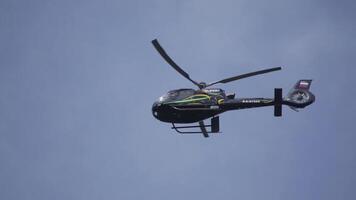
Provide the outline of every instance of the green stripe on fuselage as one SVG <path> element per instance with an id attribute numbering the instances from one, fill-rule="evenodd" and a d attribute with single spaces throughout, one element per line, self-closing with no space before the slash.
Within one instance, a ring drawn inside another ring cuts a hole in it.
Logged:
<path id="1" fill-rule="evenodd" d="M 191 96 L 185 99 L 176 101 L 169 102 L 166 104 L 179 104 L 194 103 L 202 103 L 200 102 L 204 100 L 208 100 L 211 99 L 207 96 L 206 96 L 199 98 L 193 98 L 196 96 Z"/>

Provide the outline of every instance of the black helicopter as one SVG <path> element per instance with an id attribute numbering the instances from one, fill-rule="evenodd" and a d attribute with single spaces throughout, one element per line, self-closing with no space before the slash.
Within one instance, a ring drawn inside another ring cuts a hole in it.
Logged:
<path id="1" fill-rule="evenodd" d="M 155 118 L 161 121 L 172 123 L 172 129 L 182 134 L 187 134 L 202 133 L 204 137 L 209 137 L 209 133 L 219 133 L 219 117 L 218 115 L 226 111 L 267 106 L 274 106 L 274 116 L 282 116 L 282 105 L 286 105 L 296 111 L 309 105 L 315 101 L 315 96 L 309 90 L 312 80 L 299 80 L 284 99 L 282 96 L 282 88 L 274 88 L 274 98 L 235 98 L 235 93 L 226 94 L 224 90 L 217 88 L 207 88 L 219 83 L 226 83 L 249 77 L 274 71 L 281 70 L 281 67 L 271 68 L 235 76 L 211 83 L 197 82 L 190 78 L 189 74 L 179 67 L 167 54 L 155 38 L 152 43 L 155 48 L 166 61 L 169 64 L 179 73 L 199 88 L 198 90 L 190 89 L 179 89 L 170 91 L 161 97 L 152 105 L 152 112 Z M 199 125 L 185 126 L 176 126 L 175 124 L 180 123 L 182 124 L 198 122 Z M 206 125 L 202 121 L 211 118 L 211 125 Z M 183 131 L 194 128 L 200 128 L 200 131 Z M 210 132 L 206 129 L 210 126 Z"/>

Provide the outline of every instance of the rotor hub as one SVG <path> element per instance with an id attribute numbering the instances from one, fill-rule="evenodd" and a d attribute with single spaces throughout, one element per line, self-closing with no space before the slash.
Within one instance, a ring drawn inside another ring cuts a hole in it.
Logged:
<path id="1" fill-rule="evenodd" d="M 199 88 L 202 89 L 208 86 L 207 85 L 205 82 L 204 82 L 199 82 Z"/>

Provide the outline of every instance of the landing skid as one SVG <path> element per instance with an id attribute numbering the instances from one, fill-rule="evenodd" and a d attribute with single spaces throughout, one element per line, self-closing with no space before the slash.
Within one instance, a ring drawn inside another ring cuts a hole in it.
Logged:
<path id="1" fill-rule="evenodd" d="M 209 133 L 220 133 L 219 130 L 219 117 L 217 116 L 212 118 L 211 119 L 211 124 L 209 125 L 205 125 L 203 121 L 199 121 L 199 125 L 187 126 L 175 126 L 175 125 L 173 122 L 171 128 L 175 130 L 177 132 L 181 134 L 203 134 L 204 137 L 209 137 Z M 191 129 L 193 128 L 200 128 L 200 131 L 182 131 L 179 129 Z M 210 131 L 207 131 L 207 128 L 210 127 Z"/>

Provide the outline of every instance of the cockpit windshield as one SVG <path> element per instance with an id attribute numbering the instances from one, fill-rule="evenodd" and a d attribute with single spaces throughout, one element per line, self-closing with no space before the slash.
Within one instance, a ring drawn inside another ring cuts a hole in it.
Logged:
<path id="1" fill-rule="evenodd" d="M 167 102 L 181 100 L 194 94 L 195 94 L 195 90 L 191 89 L 180 89 L 178 90 L 174 90 L 170 91 L 166 94 L 162 96 L 159 98 L 159 102 Z"/>

